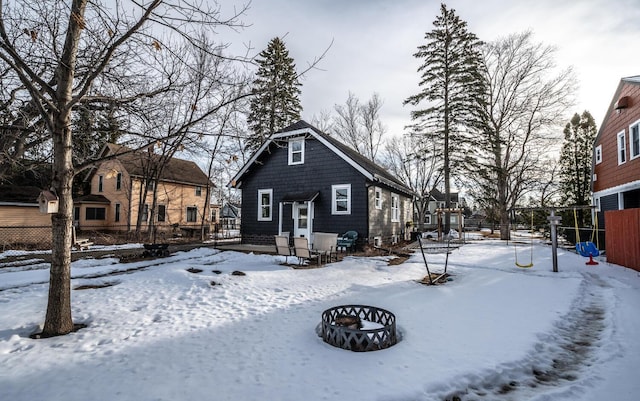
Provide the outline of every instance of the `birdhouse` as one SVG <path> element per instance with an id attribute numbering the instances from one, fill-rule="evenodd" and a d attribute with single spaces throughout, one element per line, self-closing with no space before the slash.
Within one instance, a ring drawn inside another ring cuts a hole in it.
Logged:
<path id="1" fill-rule="evenodd" d="M 58 203 L 59 201 L 57 196 L 53 192 L 46 190 L 40 192 L 38 197 L 38 201 L 40 213 L 47 214 L 58 213 Z"/>

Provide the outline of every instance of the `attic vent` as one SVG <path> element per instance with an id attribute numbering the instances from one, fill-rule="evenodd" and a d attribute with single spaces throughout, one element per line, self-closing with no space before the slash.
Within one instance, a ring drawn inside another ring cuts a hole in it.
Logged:
<path id="1" fill-rule="evenodd" d="M 619 111 L 628 107 L 629 105 L 629 97 L 627 96 L 623 96 L 625 97 L 621 97 L 616 103 L 614 107 L 617 111 Z"/>

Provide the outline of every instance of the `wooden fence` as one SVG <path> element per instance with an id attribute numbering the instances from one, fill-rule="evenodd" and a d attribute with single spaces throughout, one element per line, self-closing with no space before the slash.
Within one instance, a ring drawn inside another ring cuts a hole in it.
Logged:
<path id="1" fill-rule="evenodd" d="M 606 253 L 608 262 L 620 265 L 640 271 L 640 208 L 628 209 L 605 212 L 606 242 Z"/>

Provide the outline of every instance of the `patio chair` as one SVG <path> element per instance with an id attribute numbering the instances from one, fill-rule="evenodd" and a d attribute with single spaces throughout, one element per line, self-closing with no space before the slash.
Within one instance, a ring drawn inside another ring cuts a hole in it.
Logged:
<path id="1" fill-rule="evenodd" d="M 298 259 L 299 265 L 302 265 L 305 260 L 311 261 L 315 259 L 319 266 L 321 261 L 320 256 L 317 252 L 310 250 L 308 240 L 306 237 L 294 237 L 294 252 Z"/>
<path id="2" fill-rule="evenodd" d="M 343 247 L 347 250 L 355 251 L 357 241 L 358 237 L 358 233 L 355 231 L 348 231 L 337 238 L 337 247 Z"/>
<path id="3" fill-rule="evenodd" d="M 288 236 L 281 235 L 276 235 L 275 237 L 276 251 L 277 255 L 285 256 L 285 263 L 288 263 L 288 256 L 292 256 L 292 251 L 289 245 L 289 240 Z"/>
<path id="4" fill-rule="evenodd" d="M 326 262 L 330 262 L 335 259 L 337 262 L 337 241 L 338 233 L 325 233 L 317 232 L 313 234 L 314 238 L 313 246 L 313 250 L 320 254 L 320 258 L 324 257 Z"/>

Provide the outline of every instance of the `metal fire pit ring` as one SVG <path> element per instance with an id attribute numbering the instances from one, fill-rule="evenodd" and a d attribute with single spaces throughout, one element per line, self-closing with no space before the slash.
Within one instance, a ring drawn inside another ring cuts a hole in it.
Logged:
<path id="1" fill-rule="evenodd" d="M 374 351 L 384 349 L 397 344 L 396 319 L 394 314 L 384 309 L 372 306 L 360 305 L 342 305 L 325 310 L 322 314 L 322 337 L 325 342 L 336 347 L 357 352 Z M 371 322 L 380 326 L 372 329 L 350 327 L 336 324 L 336 319 L 343 317 L 357 317 L 361 321 Z"/>

